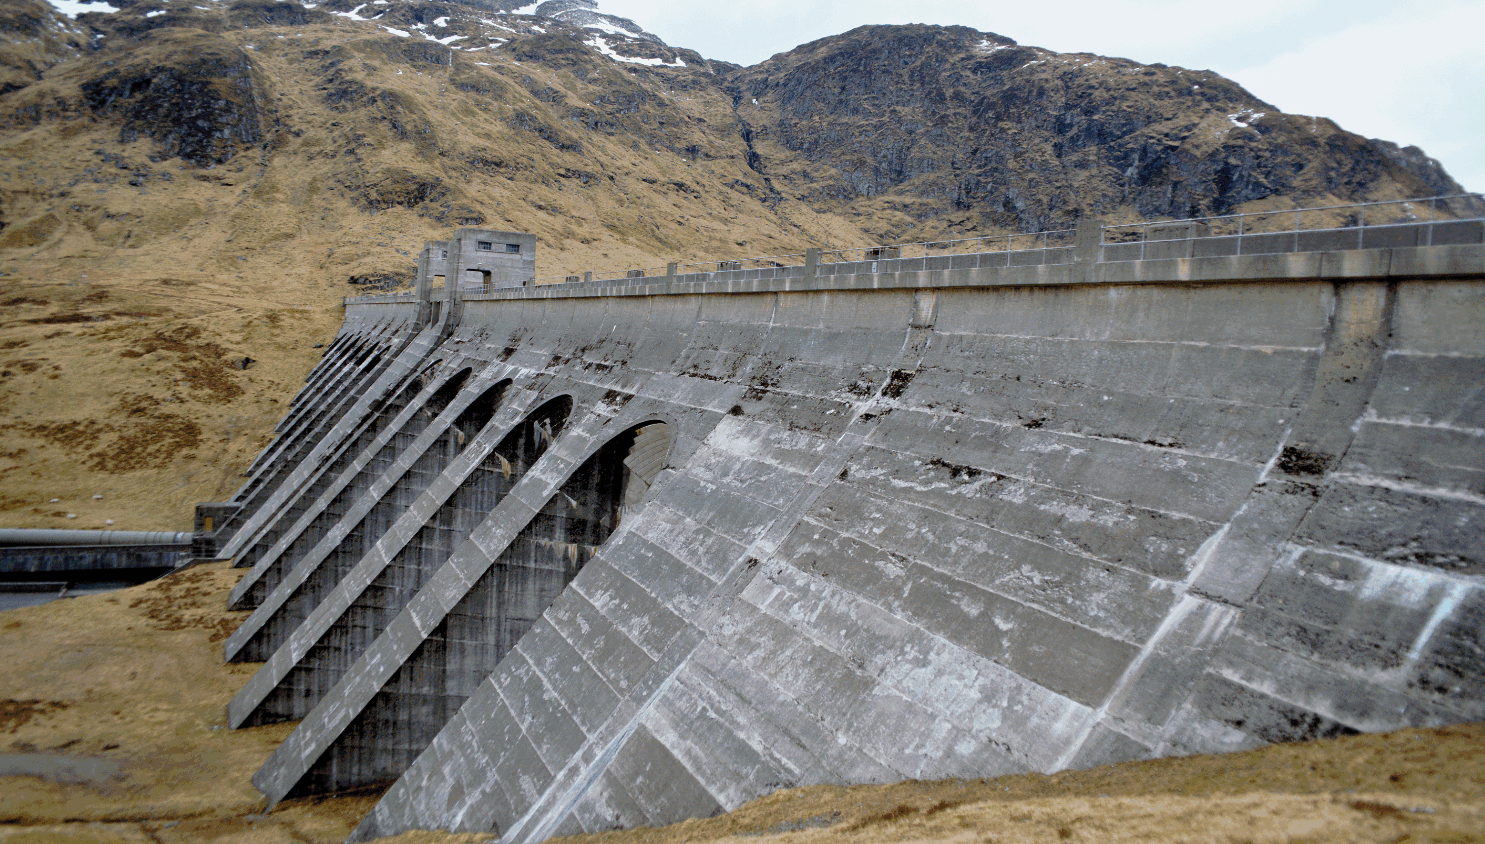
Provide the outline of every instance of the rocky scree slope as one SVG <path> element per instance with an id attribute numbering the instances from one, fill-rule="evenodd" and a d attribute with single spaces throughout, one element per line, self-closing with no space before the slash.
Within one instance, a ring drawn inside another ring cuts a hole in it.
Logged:
<path id="1" fill-rule="evenodd" d="M 0 523 L 14 526 L 185 527 L 192 502 L 229 495 L 337 323 L 340 296 L 408 282 L 416 248 L 462 224 L 531 231 L 539 237 L 542 276 L 877 243 L 1059 227 L 1088 214 L 1123 220 L 1446 193 L 1459 187 L 1423 152 L 1351 135 L 1325 120 L 1281 114 L 1215 74 L 1084 55 L 1060 55 L 962 27 L 863 27 L 742 68 L 667 45 L 632 21 L 604 14 L 589 0 L 470 0 L 114 0 L 118 11 L 64 17 L 42 0 L 9 0 L 0 13 L 0 406 Z"/>

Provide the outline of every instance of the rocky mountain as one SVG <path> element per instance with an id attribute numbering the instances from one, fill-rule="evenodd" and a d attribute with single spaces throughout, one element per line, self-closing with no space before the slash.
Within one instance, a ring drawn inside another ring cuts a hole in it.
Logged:
<path id="1" fill-rule="evenodd" d="M 754 146 L 778 189 L 822 209 L 841 209 L 884 234 L 915 238 L 942 227 L 963 231 L 1003 228 L 1024 231 L 1066 227 L 1082 216 L 1152 218 L 1222 215 L 1272 201 L 1312 205 L 1459 192 L 1459 186 L 1419 150 L 1352 135 L 1325 119 L 1284 114 L 1218 74 L 1084 54 L 1060 54 L 963 27 L 867 27 L 805 45 L 751 68 L 730 73 L 726 83 L 739 95 L 739 114 L 753 128 Z M 881 224 L 895 212 L 896 228 Z"/>
<path id="2" fill-rule="evenodd" d="M 49 68 L 65 60 L 77 57 L 91 40 L 90 30 L 57 13 L 46 3 L 22 2 L 7 5 L 0 9 L 0 95 L 22 88 L 40 79 Z"/>
<path id="3" fill-rule="evenodd" d="M 1282 114 L 1217 74 L 1082 54 L 1062 55 L 963 27 L 866 26 L 742 68 L 666 44 L 635 22 L 603 13 L 592 0 L 110 0 L 69 19 L 43 0 L 8 0 L 0 13 L 0 479 L 0 525 L 182 527 L 193 502 L 228 495 L 339 320 L 338 297 L 407 280 L 420 244 L 465 223 L 536 233 L 540 276 L 805 250 L 1066 226 L 1084 215 L 1129 220 L 1451 193 L 1460 189 L 1423 151 L 1359 137 L 1323 119 Z"/>

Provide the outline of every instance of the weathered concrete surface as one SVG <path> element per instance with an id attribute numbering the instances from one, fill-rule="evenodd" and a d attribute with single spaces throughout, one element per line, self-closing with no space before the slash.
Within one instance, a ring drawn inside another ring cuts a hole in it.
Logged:
<path id="1" fill-rule="evenodd" d="M 420 356 L 371 381 L 369 404 L 403 394 L 437 360 L 415 397 L 463 366 L 476 373 L 455 404 L 502 378 L 511 382 L 490 422 L 352 572 L 286 563 L 277 591 L 324 579 L 320 600 L 254 679 L 252 696 L 314 661 L 312 646 L 340 625 L 360 644 L 303 687 L 319 702 L 255 779 L 273 802 L 292 794 L 399 777 L 356 834 L 359 839 L 418 827 L 500 831 L 503 841 L 537 841 L 556 833 L 668 822 L 731 807 L 782 785 L 995 775 L 1485 717 L 1485 556 L 1480 552 L 1485 485 L 1485 248 L 1460 245 L 1339 252 L 887 271 L 715 280 L 662 279 L 467 295 Z M 573 483 L 608 445 L 657 420 L 670 432 L 664 467 L 600 542 L 562 545 L 580 570 L 551 604 L 502 606 L 524 548 L 552 550 L 550 519 L 592 508 Z M 381 621 L 351 635 L 366 585 L 439 508 L 534 408 L 565 397 L 573 403 L 566 422 L 443 558 L 419 558 L 409 597 L 378 604 Z M 327 366 L 346 366 L 372 337 L 394 351 L 430 334 L 409 302 L 355 304 Z M 283 494 L 241 518 L 259 534 L 282 513 L 307 524 L 315 507 Z M 368 409 L 333 440 L 383 450 L 409 418 L 399 414 L 368 438 Z M 535 624 L 500 647 L 472 648 L 518 614 Z M 279 451 L 327 463 L 337 448 L 288 443 Z M 341 476 L 358 474 L 365 454 L 341 457 Z M 312 376 L 308 388 L 333 397 L 332 379 Z"/>
<path id="2" fill-rule="evenodd" d="M 441 335 L 438 327 L 428 327 L 411 336 L 382 338 L 382 347 L 365 352 L 355 367 L 324 386 L 327 397 L 318 413 L 310 409 L 311 403 L 306 403 L 303 424 L 279 437 L 270 448 L 281 445 L 278 458 L 247 483 L 241 520 L 228 528 L 231 535 L 221 547 L 222 558 L 234 557 L 245 545 L 245 539 L 256 535 L 264 526 L 280 517 L 284 508 L 309 484 L 329 467 L 331 459 L 349 437 L 367 423 L 373 408 L 429 354 Z"/>

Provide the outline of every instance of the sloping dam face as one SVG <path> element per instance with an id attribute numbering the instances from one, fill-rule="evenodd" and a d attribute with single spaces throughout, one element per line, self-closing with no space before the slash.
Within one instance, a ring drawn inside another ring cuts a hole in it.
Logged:
<path id="1" fill-rule="evenodd" d="M 1485 247 L 1469 245 L 1118 262 L 1090 260 L 1030 267 L 911 269 L 894 262 L 778 279 L 680 280 L 475 293 L 436 309 L 408 298 L 350 303 L 344 328 L 235 502 L 220 535 L 224 554 L 252 567 L 234 599 L 254 613 L 228 644 L 228 658 L 267 661 L 231 707 L 234 725 L 304 719 L 255 780 L 270 799 L 395 780 L 356 838 L 422 828 L 499 831 L 507 842 L 710 815 L 785 785 L 998 775 L 1485 718 Z"/>

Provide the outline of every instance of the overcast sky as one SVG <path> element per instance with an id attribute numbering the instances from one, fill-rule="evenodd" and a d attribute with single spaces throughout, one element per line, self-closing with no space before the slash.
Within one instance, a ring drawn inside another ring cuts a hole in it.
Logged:
<path id="1" fill-rule="evenodd" d="M 1285 112 L 1329 117 L 1353 133 L 1421 147 L 1468 190 L 1485 191 L 1485 0 L 1249 0 L 1241 4 L 1199 4 L 1186 0 L 1061 0 L 1057 2 L 1000 2 L 996 0 L 752 0 L 720 3 L 703 0 L 598 0 L 599 11 L 628 17 L 674 46 L 694 49 L 706 57 L 750 65 L 804 43 L 866 24 L 928 23 L 965 25 L 1059 52 L 1082 52 L 1217 71 Z"/>

